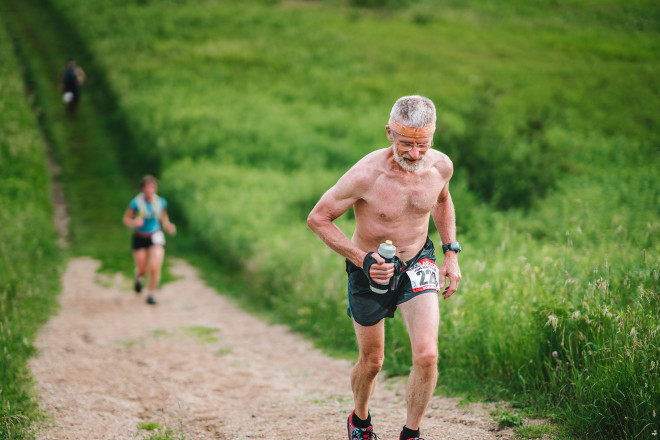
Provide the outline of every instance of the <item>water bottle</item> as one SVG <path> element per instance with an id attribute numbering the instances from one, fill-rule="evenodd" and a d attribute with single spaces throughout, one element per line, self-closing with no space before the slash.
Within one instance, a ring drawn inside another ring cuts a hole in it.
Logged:
<path id="1" fill-rule="evenodd" d="M 396 248 L 389 239 L 385 243 L 381 243 L 379 247 L 378 254 L 384 259 L 387 264 L 393 262 L 396 251 Z M 374 293 L 383 294 L 388 292 L 391 283 L 385 284 L 378 284 L 371 280 L 370 281 L 370 288 Z"/>

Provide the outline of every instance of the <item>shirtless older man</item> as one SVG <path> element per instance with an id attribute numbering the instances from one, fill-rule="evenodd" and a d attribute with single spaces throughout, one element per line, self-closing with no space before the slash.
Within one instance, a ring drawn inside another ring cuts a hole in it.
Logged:
<path id="1" fill-rule="evenodd" d="M 384 357 L 384 318 L 393 317 L 396 309 L 400 310 L 408 331 L 412 348 L 412 366 L 407 389 L 407 416 L 399 440 L 420 438 L 419 425 L 435 387 L 437 379 L 437 337 L 439 322 L 438 292 L 447 300 L 457 289 L 461 276 L 457 258 L 461 248 L 456 241 L 455 210 L 448 188 L 453 172 L 452 162 L 445 154 L 432 149 L 436 118 L 435 105 L 427 98 L 415 95 L 402 97 L 394 104 L 385 130 L 392 146 L 372 152 L 359 161 L 324 194 L 309 215 L 307 225 L 333 250 L 346 258 L 349 303 L 348 314 L 352 317 L 359 348 L 359 357 L 350 377 L 355 407 L 347 421 L 349 440 L 376 439 L 368 407 Z M 428 224 L 431 213 L 443 243 L 444 259 L 440 268 L 435 264 L 434 247 L 428 236 Z M 332 223 L 353 206 L 357 225 L 351 241 Z M 387 263 L 378 253 L 379 245 L 389 239 L 397 247 L 394 262 Z M 369 279 L 378 284 L 390 284 L 385 294 L 370 291 Z"/>

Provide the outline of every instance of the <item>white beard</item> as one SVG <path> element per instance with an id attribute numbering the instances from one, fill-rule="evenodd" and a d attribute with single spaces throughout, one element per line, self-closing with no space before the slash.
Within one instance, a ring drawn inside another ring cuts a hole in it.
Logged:
<path id="1" fill-rule="evenodd" d="M 405 155 L 399 155 L 396 148 L 392 145 L 393 153 L 394 157 L 396 161 L 405 171 L 412 172 L 416 171 L 421 168 L 425 160 L 425 155 L 421 155 L 421 156 L 414 164 L 410 164 L 406 162 L 405 158 L 412 159 L 409 155 L 403 154 Z"/>

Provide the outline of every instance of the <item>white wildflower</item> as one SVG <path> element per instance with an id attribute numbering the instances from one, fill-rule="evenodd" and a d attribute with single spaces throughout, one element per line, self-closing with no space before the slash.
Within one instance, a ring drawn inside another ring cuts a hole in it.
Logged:
<path id="1" fill-rule="evenodd" d="M 546 326 L 548 326 L 550 324 L 552 325 L 554 330 L 556 330 L 559 320 L 558 318 L 552 315 L 548 315 L 548 320 L 545 325 Z"/>

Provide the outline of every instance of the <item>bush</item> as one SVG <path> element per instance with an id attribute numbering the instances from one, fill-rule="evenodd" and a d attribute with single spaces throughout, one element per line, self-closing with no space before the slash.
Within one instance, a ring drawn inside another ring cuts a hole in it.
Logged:
<path id="1" fill-rule="evenodd" d="M 498 92 L 489 85 L 477 88 L 474 98 L 461 114 L 459 123 L 449 118 L 441 119 L 438 136 L 440 145 L 447 145 L 449 154 L 458 168 L 463 168 L 467 171 L 470 188 L 484 199 L 500 209 L 528 208 L 545 197 L 554 187 L 563 174 L 570 169 L 566 160 L 566 144 L 556 141 L 553 131 L 561 130 L 558 117 L 549 106 L 539 109 L 527 110 L 521 115 L 514 115 L 507 121 L 512 127 L 502 127 L 502 121 L 498 119 L 497 98 Z"/>
<path id="2" fill-rule="evenodd" d="M 406 0 L 350 0 L 350 5 L 358 7 L 379 8 L 398 7 L 402 7 L 410 3 Z"/>

